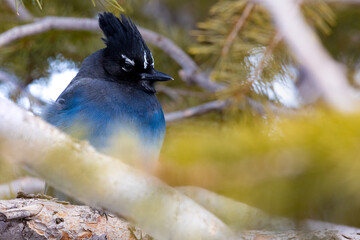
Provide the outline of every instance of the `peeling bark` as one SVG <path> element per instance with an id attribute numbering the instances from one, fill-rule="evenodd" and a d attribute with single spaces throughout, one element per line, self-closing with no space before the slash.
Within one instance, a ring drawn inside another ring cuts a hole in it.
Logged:
<path id="1" fill-rule="evenodd" d="M 101 240 L 119 239 L 125 240 L 152 239 L 151 237 L 124 220 L 116 217 L 110 214 L 103 215 L 99 212 L 87 206 L 79 206 L 62 204 L 53 200 L 43 199 L 25 199 L 6 200 L 0 201 L 0 240 L 19 239 L 93 239 Z"/>
<path id="2" fill-rule="evenodd" d="M 86 206 L 78 206 L 66 204 L 59 202 L 54 199 L 47 199 L 35 198 L 40 195 L 35 195 L 34 198 L 21 198 L 10 200 L 0 200 L 0 240 L 38 240 L 57 239 L 61 240 L 76 239 L 82 239 L 111 240 L 115 239 L 128 240 L 149 240 L 153 238 L 139 229 L 133 226 L 129 222 L 110 214 L 105 215 L 98 211 Z M 360 239 L 360 229 L 318 221 L 308 220 L 298 224 L 298 228 L 294 229 L 280 230 L 244 230 L 237 232 L 237 239 L 248 240 L 268 240 L 281 239 L 304 240 L 347 240 L 356 240 Z"/>

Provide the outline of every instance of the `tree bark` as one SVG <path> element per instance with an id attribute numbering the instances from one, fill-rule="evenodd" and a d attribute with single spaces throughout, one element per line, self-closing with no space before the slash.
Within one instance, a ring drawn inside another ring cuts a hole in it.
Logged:
<path id="1" fill-rule="evenodd" d="M 109 214 L 103 214 L 87 206 L 66 205 L 52 200 L 32 198 L 34 199 L 25 199 L 21 198 L 12 200 L 4 200 L 0 201 L 0 240 L 45 239 L 95 239 L 99 240 L 112 239 L 131 240 L 144 239 L 152 239 L 149 235 L 134 227 L 126 221 Z"/>
<path id="2" fill-rule="evenodd" d="M 148 240 L 153 238 L 139 229 L 134 227 L 131 223 L 110 214 L 101 214 L 101 212 L 86 206 L 76 206 L 58 202 L 54 199 L 42 199 L 37 196 L 22 195 L 26 198 L 20 198 L 12 200 L 0 200 L 0 240 L 14 240 L 77 239 L 93 239 L 100 240 L 104 239 L 111 240 L 115 239 L 128 240 Z M 360 233 L 360 229 L 339 225 L 310 220 L 307 220 L 297 224 L 297 228 L 289 229 L 261 229 L 255 230 L 241 229 L 237 229 L 237 235 L 236 239 L 251 240 L 291 239 L 294 240 L 332 239 L 336 240 L 345 239 L 354 240 L 359 239 Z M 200 202 L 208 206 L 220 214 L 225 214 L 230 210 L 234 210 L 236 215 L 238 213 L 244 214 L 243 210 L 250 211 L 251 215 L 257 213 L 259 217 L 264 217 L 267 222 L 268 216 L 259 210 L 231 200 L 213 194 L 197 188 L 183 188 L 182 190 L 193 196 Z M 240 224 L 244 227 L 243 216 L 239 216 Z M 228 202 L 229 206 L 221 205 Z M 199 239 L 190 237 L 184 239 Z"/>

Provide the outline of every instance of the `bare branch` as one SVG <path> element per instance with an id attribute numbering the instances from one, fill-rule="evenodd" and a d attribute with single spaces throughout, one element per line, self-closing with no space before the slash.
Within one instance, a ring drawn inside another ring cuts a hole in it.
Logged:
<path id="1" fill-rule="evenodd" d="M 16 77 L 0 69 L 0 82 L 8 83 L 9 84 L 17 88 L 21 88 L 21 89 L 25 87 L 26 86 L 24 86 L 18 81 Z"/>
<path id="2" fill-rule="evenodd" d="M 262 0 L 272 14 L 279 31 L 281 32 L 285 39 L 299 61 L 312 76 L 316 84 L 327 103 L 334 108 L 340 111 L 346 112 L 355 110 L 355 94 L 352 88 L 348 85 L 346 77 L 343 71 L 337 62 L 334 61 L 321 44 L 313 30 L 306 24 L 298 5 L 294 0 Z"/>
<path id="3" fill-rule="evenodd" d="M 146 29 L 139 28 L 140 31 L 145 40 L 160 48 L 182 67 L 182 69 L 179 73 L 180 77 L 187 82 L 196 84 L 202 88 L 212 92 L 223 90 L 225 87 L 220 84 L 211 81 L 208 75 L 200 72 L 199 68 L 193 60 L 179 47 L 170 40 L 165 37 Z M 38 34 L 54 29 L 63 30 L 81 30 L 98 31 L 99 29 L 97 19 L 57 17 L 45 17 L 47 18 L 39 19 L 33 23 L 15 27 L 1 34 L 0 35 L 0 47 L 27 36 Z M 222 101 L 216 102 L 215 100 L 212 104 L 209 103 L 186 110 L 167 114 L 167 119 L 169 122 L 189 117 L 196 116 L 210 111 L 223 109 L 225 106 Z"/>
<path id="4" fill-rule="evenodd" d="M 166 123 L 167 122 L 172 122 L 180 120 L 186 118 L 188 118 L 196 116 L 216 110 L 221 110 L 225 108 L 229 103 L 229 101 L 228 101 L 222 100 L 224 101 L 214 101 L 193 107 L 180 111 L 165 114 Z"/>
<path id="5" fill-rule="evenodd" d="M 16 27 L 0 34 L 0 48 L 14 41 L 25 37 L 42 33 L 51 30 L 78 30 L 99 31 L 98 23 L 96 19 L 61 17 L 47 17 L 39 19 L 32 23 Z M 179 64 L 183 68 L 179 74 L 183 80 L 189 83 L 195 84 L 210 91 L 216 91 L 223 88 L 221 85 L 210 81 L 207 75 L 201 73 L 196 63 L 179 47 L 169 39 L 150 30 L 139 27 L 139 30 L 146 41 L 158 47 L 168 54 L 171 58 Z"/>
<path id="6" fill-rule="evenodd" d="M 158 85 L 160 86 L 156 86 L 156 91 L 160 93 L 162 93 L 170 97 L 173 101 L 177 101 L 179 98 L 179 93 L 172 88 L 162 85 Z"/>
<path id="7" fill-rule="evenodd" d="M 21 0 L 5 0 L 7 4 L 12 10 L 16 15 L 17 13 L 18 18 L 24 21 L 30 21 L 34 18 L 33 17 L 27 10 L 24 6 Z"/>
<path id="8" fill-rule="evenodd" d="M 181 120 L 188 118 L 197 116 L 208 113 L 212 111 L 221 111 L 231 103 L 231 100 L 216 100 L 183 110 L 167 113 L 165 115 L 165 119 L 167 123 L 169 123 Z M 268 111 L 277 114 L 290 116 L 299 114 L 298 110 L 290 108 L 283 107 L 279 107 L 271 103 L 267 106 L 250 98 L 247 98 L 246 101 L 256 113 L 263 115 Z M 239 109 L 243 109 L 243 106 L 238 106 Z"/>
<path id="9" fill-rule="evenodd" d="M 179 99 L 180 95 L 183 96 L 188 96 L 198 98 L 203 98 L 209 95 L 208 93 L 191 91 L 189 90 L 180 89 L 168 87 L 164 85 L 157 85 L 156 88 L 157 91 L 161 93 L 163 93 L 167 95 L 175 101 Z"/>
<path id="10" fill-rule="evenodd" d="M 15 27 L 7 31 L 0 34 L 0 48 L 14 41 L 25 37 L 42 33 L 46 32 L 53 29 L 62 30 L 97 30 L 99 29 L 97 21 L 94 19 L 79 18 L 61 17 L 46 17 L 41 19 L 37 19 L 34 23 L 27 24 Z"/>

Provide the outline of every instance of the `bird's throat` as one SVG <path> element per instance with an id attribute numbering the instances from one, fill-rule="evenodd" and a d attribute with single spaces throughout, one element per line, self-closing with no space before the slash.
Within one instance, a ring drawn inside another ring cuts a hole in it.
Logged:
<path id="1" fill-rule="evenodd" d="M 144 90 L 145 92 L 152 93 L 156 93 L 156 91 L 154 87 L 154 82 L 146 80 L 142 80 L 139 82 L 141 86 Z"/>

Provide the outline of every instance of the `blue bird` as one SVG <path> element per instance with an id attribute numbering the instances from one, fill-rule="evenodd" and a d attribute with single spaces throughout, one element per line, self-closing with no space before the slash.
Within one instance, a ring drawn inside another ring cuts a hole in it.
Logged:
<path id="1" fill-rule="evenodd" d="M 54 103 L 47 107 L 43 114 L 43 118 L 51 124 L 68 133 L 89 141 L 97 150 L 125 160 L 131 159 L 131 164 L 139 166 L 145 169 L 153 169 L 156 164 L 165 134 L 165 121 L 162 108 L 156 96 L 154 85 L 155 81 L 163 81 L 174 80 L 170 76 L 154 69 L 154 60 L 151 52 L 144 41 L 136 26 L 130 19 L 121 14 L 121 20 L 110 13 L 99 14 L 99 25 L 105 36 L 104 41 L 107 47 L 92 54 L 84 60 L 78 73 Z M 80 137 L 78 132 L 82 132 Z"/>

